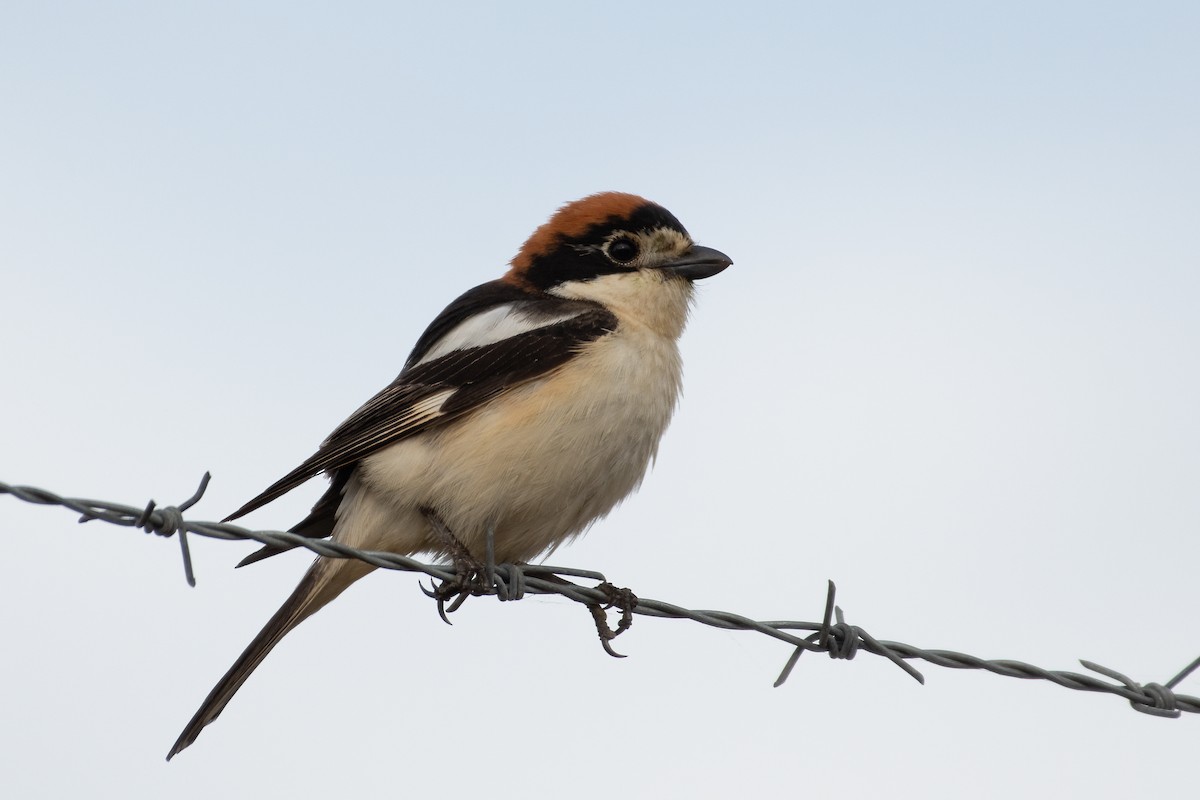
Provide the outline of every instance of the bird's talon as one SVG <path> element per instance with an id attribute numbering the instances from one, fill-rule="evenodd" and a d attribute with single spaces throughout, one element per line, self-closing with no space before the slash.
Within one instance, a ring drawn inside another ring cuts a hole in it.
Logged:
<path id="1" fill-rule="evenodd" d="M 448 613 L 452 613 L 458 610 L 472 594 L 470 591 L 461 591 L 447 610 Z"/>
<path id="2" fill-rule="evenodd" d="M 619 653 L 612 648 L 608 640 L 601 637 L 602 646 L 606 653 L 615 658 L 626 658 L 627 656 Z"/>
<path id="3" fill-rule="evenodd" d="M 611 632 L 614 638 L 630 628 L 633 620 L 633 610 L 638 604 L 638 597 L 629 588 L 618 588 L 607 582 L 603 582 L 596 587 L 606 594 L 608 602 L 605 608 L 615 608 L 621 611 L 621 617 L 618 622 L 616 630 Z"/>
<path id="4" fill-rule="evenodd" d="M 596 587 L 606 595 L 607 603 L 603 607 L 598 603 L 589 603 L 587 606 L 593 617 L 602 646 L 606 653 L 616 658 L 626 657 L 612 649 L 610 642 L 630 627 L 632 623 L 633 608 L 637 605 L 637 596 L 627 588 L 620 589 L 605 581 Z M 617 608 L 622 612 L 615 631 L 609 626 L 605 611 L 609 608 Z"/>

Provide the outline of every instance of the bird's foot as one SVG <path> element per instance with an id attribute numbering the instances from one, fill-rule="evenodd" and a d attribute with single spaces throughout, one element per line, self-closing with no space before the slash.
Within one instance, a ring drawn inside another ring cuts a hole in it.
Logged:
<path id="1" fill-rule="evenodd" d="M 606 595 L 606 604 L 602 606 L 598 603 L 588 603 L 587 607 L 592 614 L 602 646 L 610 656 L 621 658 L 626 657 L 612 649 L 610 642 L 630 627 L 633 619 L 633 611 L 639 600 L 629 588 L 618 588 L 606 581 L 595 587 Z M 608 624 L 606 612 L 610 608 L 616 608 L 622 613 L 614 631 Z"/>
<path id="2" fill-rule="evenodd" d="M 451 561 L 454 571 L 454 578 L 435 584 L 432 590 L 425 593 L 437 601 L 439 615 L 447 624 L 451 624 L 447 615 L 459 609 L 468 597 L 495 593 L 494 566 L 486 565 L 474 557 L 469 550 L 449 529 L 434 510 L 426 508 L 422 512 Z"/>

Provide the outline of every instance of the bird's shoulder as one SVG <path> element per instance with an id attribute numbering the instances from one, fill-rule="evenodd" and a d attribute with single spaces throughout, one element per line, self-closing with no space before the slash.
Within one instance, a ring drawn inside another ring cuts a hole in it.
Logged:
<path id="1" fill-rule="evenodd" d="M 476 286 L 459 296 L 437 315 L 418 339 L 396 383 L 406 383 L 419 368 L 466 351 L 488 347 L 493 360 L 504 351 L 527 346 L 528 340 L 550 336 L 566 340 L 562 343 L 568 347 L 571 339 L 589 340 L 616 329 L 617 321 L 613 314 L 596 302 L 563 298 L 544 293 L 533 293 L 507 280 L 499 279 Z"/>

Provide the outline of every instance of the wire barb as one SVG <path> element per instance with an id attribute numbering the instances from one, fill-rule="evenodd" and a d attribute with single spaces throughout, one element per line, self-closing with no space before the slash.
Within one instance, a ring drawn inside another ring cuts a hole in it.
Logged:
<path id="1" fill-rule="evenodd" d="M 1132 692 L 1141 694 L 1146 699 L 1129 698 L 1130 706 L 1140 712 L 1150 715 L 1177 719 L 1182 714 L 1178 707 L 1177 698 L 1171 688 L 1157 683 L 1139 684 L 1121 673 L 1086 660 L 1079 661 L 1086 668 L 1120 682 Z M 1195 667 L 1197 662 L 1193 662 L 1191 669 Z M 1191 670 L 1185 669 L 1185 673 Z"/>
<path id="2" fill-rule="evenodd" d="M 842 609 L 835 604 L 836 586 L 831 579 L 828 584 L 824 617 L 818 631 L 805 638 L 805 647 L 797 646 L 773 685 L 777 689 L 787 680 L 803 652 L 808 649 L 826 652 L 833 659 L 852 660 L 862 646 L 866 646 L 867 651 L 887 658 L 923 685 L 924 676 L 891 648 L 876 640 L 860 627 L 846 624 Z M 837 620 L 836 624 L 830 624 L 835 615 Z"/>
<path id="3" fill-rule="evenodd" d="M 495 594 L 501 600 L 519 599 L 527 594 L 555 594 L 600 611 L 605 629 L 604 607 L 618 607 L 623 615 L 610 639 L 628 629 L 634 614 L 671 619 L 687 619 L 720 629 L 754 631 L 789 644 L 795 649 L 774 685 L 782 686 L 805 650 L 825 652 L 834 658 L 851 659 L 861 651 L 885 657 L 923 684 L 924 678 L 908 661 L 918 659 L 949 669 L 978 669 L 1013 678 L 1045 680 L 1072 690 L 1107 693 L 1123 697 L 1139 712 L 1166 718 L 1179 718 L 1183 712 L 1200 713 L 1200 697 L 1175 693 L 1174 688 L 1200 667 L 1199 657 L 1164 684 L 1154 683 L 1140 684 L 1114 670 L 1083 660 L 1083 667 L 1116 682 L 1112 683 L 1090 675 L 1046 669 L 1015 660 L 989 660 L 953 651 L 924 649 L 898 642 L 878 640 L 859 627 L 848 625 L 835 601 L 836 586 L 829 581 L 823 620 L 819 623 L 790 620 L 758 621 L 731 612 L 687 609 L 667 602 L 633 596 L 627 605 L 614 601 L 613 589 L 602 573 L 581 569 L 522 564 L 483 565 L 496 581 L 462 591 L 446 609 L 437 589 L 460 579 L 456 567 L 439 564 L 427 564 L 399 554 L 355 549 L 333 542 L 280 531 L 254 531 L 230 523 L 188 522 L 182 514 L 201 498 L 211 477 L 206 473 L 193 497 L 176 507 L 156 508 L 153 501 L 141 508 L 101 501 L 62 497 L 46 490 L 0 482 L 0 492 L 33 504 L 62 506 L 80 514 L 80 521 L 99 520 L 120 526 L 137 528 L 163 536 L 179 535 L 189 584 L 194 585 L 189 551 L 184 538 L 188 534 L 223 540 L 246 540 L 281 549 L 301 547 L 326 558 L 354 558 L 380 568 L 419 573 L 432 578 L 434 588 L 421 590 L 438 601 L 439 614 L 449 624 L 448 615 L 475 594 Z M 572 582 L 567 577 L 598 582 L 595 588 Z M 616 655 L 605 640 L 605 649 Z"/>
<path id="4" fill-rule="evenodd" d="M 180 545 L 186 581 L 190 587 L 196 587 L 196 582 L 183 513 L 194 505 L 203 497 L 211 477 L 211 473 L 206 471 L 193 495 L 178 506 L 167 506 L 156 510 L 156 503 L 152 498 L 132 526 L 146 532 L 165 537 L 176 535 Z"/>

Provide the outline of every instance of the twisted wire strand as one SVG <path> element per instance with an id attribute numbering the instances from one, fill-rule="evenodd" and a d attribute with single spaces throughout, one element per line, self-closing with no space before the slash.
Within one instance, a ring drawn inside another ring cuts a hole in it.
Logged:
<path id="1" fill-rule="evenodd" d="M 912 659 L 951 669 L 977 669 L 1012 678 L 1045 680 L 1067 689 L 1113 694 L 1127 699 L 1135 710 L 1158 717 L 1179 718 L 1182 712 L 1200 713 L 1200 697 L 1174 693 L 1174 687 L 1200 667 L 1199 657 L 1164 684 L 1154 683 L 1141 684 L 1112 669 L 1082 659 L 1082 666 L 1115 682 L 1109 682 L 1092 675 L 1042 668 L 1012 659 L 986 659 L 950 650 L 925 649 L 900 642 L 876 639 L 861 628 L 845 622 L 842 610 L 834 604 L 835 587 L 830 581 L 822 622 L 783 620 L 760 621 L 727 611 L 689 609 L 659 600 L 638 597 L 630 612 L 646 616 L 689 620 L 720 629 L 755 631 L 792 645 L 794 650 L 774 685 L 782 686 L 805 651 L 824 652 L 833 658 L 852 659 L 860 650 L 887 658 L 922 684 L 925 678 L 907 660 Z M 282 548 L 301 547 L 328 558 L 355 558 L 383 569 L 421 573 L 437 581 L 452 582 L 457 577 L 454 566 L 425 563 L 400 554 L 363 550 L 283 531 L 252 530 L 228 523 L 188 521 L 182 514 L 202 497 L 211 476 L 206 472 L 195 494 L 177 506 L 159 506 L 152 500 L 142 508 L 104 501 L 65 497 L 43 489 L 0 482 L 0 492 L 32 504 L 65 507 L 80 514 L 79 523 L 94 520 L 179 539 L 187 582 L 195 585 L 187 535 L 192 534 L 227 541 L 251 541 Z M 572 583 L 568 578 L 607 582 L 603 574 L 592 570 L 527 564 L 488 565 L 494 571 L 495 587 L 475 594 L 496 594 L 502 600 L 518 599 L 525 594 L 554 594 L 591 607 L 611 605 L 611 595 L 601 588 Z M 460 606 L 464 595 L 449 610 Z M 802 636 L 791 631 L 811 632 Z"/>

